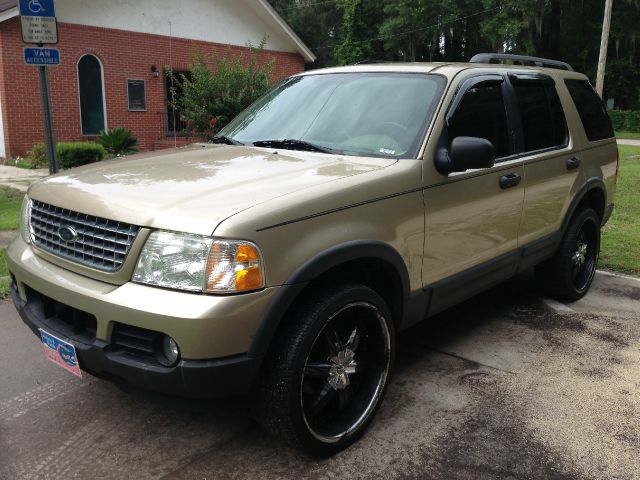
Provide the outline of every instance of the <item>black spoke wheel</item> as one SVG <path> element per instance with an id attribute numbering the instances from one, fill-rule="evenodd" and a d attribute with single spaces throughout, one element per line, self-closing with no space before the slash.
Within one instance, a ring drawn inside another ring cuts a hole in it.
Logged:
<path id="1" fill-rule="evenodd" d="M 376 292 L 361 285 L 349 284 L 326 289 L 324 294 L 304 300 L 288 319 L 285 328 L 278 333 L 277 343 L 267 361 L 261 381 L 258 419 L 265 429 L 288 443 L 302 448 L 314 455 L 327 456 L 346 448 L 362 434 L 373 417 L 383 398 L 392 366 L 394 337 L 390 313 L 386 304 Z"/>
<path id="2" fill-rule="evenodd" d="M 577 212 L 567 228 L 556 254 L 550 259 L 536 267 L 536 276 L 542 289 L 551 296 L 560 300 L 576 301 L 586 294 L 594 278 L 598 262 L 600 245 L 600 219 L 594 210 L 587 208 Z"/>
<path id="3" fill-rule="evenodd" d="M 318 440 L 329 443 L 336 442 L 356 429 L 366 420 L 382 391 L 388 374 L 391 344 L 390 335 L 385 318 L 374 304 L 363 302 L 357 302 L 346 305 L 331 316 L 316 339 L 305 364 L 300 392 L 300 400 L 305 422 L 310 431 Z"/>

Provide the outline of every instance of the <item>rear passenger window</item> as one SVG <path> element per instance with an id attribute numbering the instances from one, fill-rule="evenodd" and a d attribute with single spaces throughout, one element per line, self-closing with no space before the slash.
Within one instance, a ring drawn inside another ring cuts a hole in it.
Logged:
<path id="1" fill-rule="evenodd" d="M 589 82 L 585 80 L 565 80 L 566 85 L 572 98 L 580 117 L 589 141 L 594 141 L 613 137 L 614 133 L 611 122 L 606 112 L 604 105 L 602 101 Z"/>
<path id="2" fill-rule="evenodd" d="M 505 106 L 500 85 L 488 84 L 470 88 L 465 94 L 460 104 L 450 122 L 448 130 L 450 141 L 459 136 L 479 137 L 486 139 L 493 143 L 496 158 L 505 157 L 510 154 L 509 139 Z"/>
<path id="3" fill-rule="evenodd" d="M 567 142 L 567 128 L 561 104 L 554 85 L 545 83 L 533 82 L 519 82 L 514 84 L 515 93 L 521 116 L 525 151 L 532 151 L 564 146 Z"/>

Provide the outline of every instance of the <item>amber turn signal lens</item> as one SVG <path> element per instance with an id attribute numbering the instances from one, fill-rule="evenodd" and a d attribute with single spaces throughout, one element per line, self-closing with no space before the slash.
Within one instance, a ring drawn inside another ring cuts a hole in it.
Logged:
<path id="1" fill-rule="evenodd" d="M 262 273 L 260 267 L 251 267 L 251 268 L 240 270 L 236 272 L 236 291 L 246 291 L 253 290 L 261 288 L 263 283 L 262 278 Z"/>
<path id="2" fill-rule="evenodd" d="M 260 257 L 257 247 L 251 244 L 246 243 L 244 244 L 240 244 L 238 247 L 235 260 L 238 262 L 243 263 L 249 261 L 259 261 Z"/>
<path id="3" fill-rule="evenodd" d="M 214 240 L 211 247 L 207 264 L 206 283 L 206 291 L 213 293 L 225 293 L 244 292 L 264 288 L 264 275 L 262 269 L 261 255 L 257 246 L 250 242 L 229 240 Z"/>

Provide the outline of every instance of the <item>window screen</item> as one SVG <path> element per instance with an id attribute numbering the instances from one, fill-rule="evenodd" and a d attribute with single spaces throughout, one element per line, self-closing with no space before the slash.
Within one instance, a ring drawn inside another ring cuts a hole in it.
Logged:
<path id="1" fill-rule="evenodd" d="M 524 137 L 524 143 L 525 151 L 533 151 L 565 145 L 567 140 L 567 128 L 562 108 L 554 85 L 537 82 L 519 82 L 514 84 L 515 93 L 520 112 Z"/>
<path id="2" fill-rule="evenodd" d="M 128 104 L 128 109 L 132 111 L 146 111 L 146 105 L 145 84 L 144 80 L 140 80 L 128 79 L 127 82 Z"/>
<path id="3" fill-rule="evenodd" d="M 466 92 L 459 106 L 450 122 L 449 131 L 450 141 L 459 136 L 481 137 L 492 142 L 495 150 L 496 159 L 510 155 L 509 140 L 509 134 L 507 123 L 506 112 L 500 84 L 486 84 L 473 87 Z"/>
<path id="4" fill-rule="evenodd" d="M 594 141 L 613 137 L 614 134 L 610 119 L 607 114 L 603 103 L 589 82 L 585 80 L 564 80 L 577 109 L 589 141 Z"/>

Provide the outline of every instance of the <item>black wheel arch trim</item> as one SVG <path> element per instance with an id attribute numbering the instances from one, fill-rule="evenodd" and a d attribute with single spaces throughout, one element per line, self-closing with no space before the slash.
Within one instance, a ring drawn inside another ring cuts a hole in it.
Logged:
<path id="1" fill-rule="evenodd" d="M 286 313 L 309 283 L 333 268 L 353 260 L 372 259 L 384 261 L 394 268 L 400 280 L 402 293 L 402 305 L 410 295 L 410 284 L 408 271 L 405 262 L 397 251 L 387 243 L 374 240 L 361 240 L 348 242 L 334 246 L 318 254 L 307 261 L 293 273 L 281 287 L 269 304 L 257 330 L 248 353 L 249 358 L 263 357 L 267 352 L 272 340 Z"/>
<path id="2" fill-rule="evenodd" d="M 565 214 L 561 227 L 561 231 L 564 233 L 568 227 L 569 224 L 578 207 L 589 191 L 596 189 L 602 190 L 605 198 L 605 210 L 606 206 L 607 190 L 604 181 L 598 177 L 591 177 L 586 181 L 574 196 Z"/>

